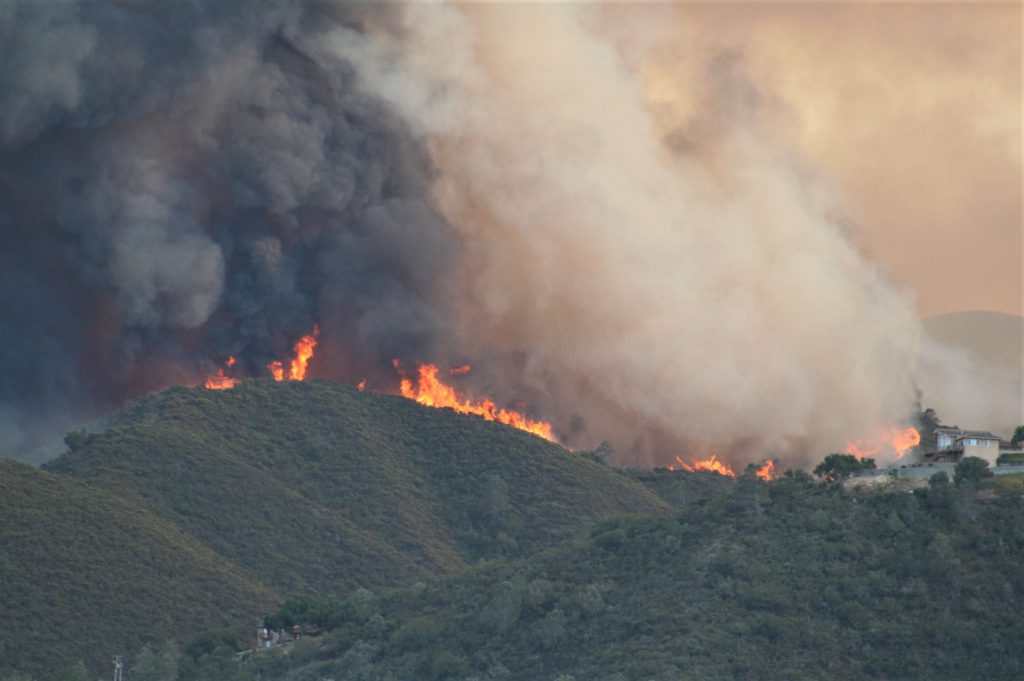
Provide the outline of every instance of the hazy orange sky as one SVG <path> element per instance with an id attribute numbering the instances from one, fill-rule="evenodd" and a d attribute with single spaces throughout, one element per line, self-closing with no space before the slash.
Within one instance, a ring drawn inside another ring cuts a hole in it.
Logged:
<path id="1" fill-rule="evenodd" d="M 913 289 L 922 317 L 971 308 L 1022 315 L 1021 85 L 1021 3 L 916 3 L 742 3 L 666 5 L 659 10 L 636 12 L 636 6 L 620 5 L 603 9 L 615 20 L 608 25 L 647 23 L 643 35 L 660 34 L 660 48 L 637 47 L 633 59 L 647 69 L 650 105 L 670 132 L 709 134 L 708 110 L 743 109 L 835 193 L 839 211 L 856 243 L 885 267 L 892 279 Z M 692 85 L 717 62 L 721 82 Z"/>

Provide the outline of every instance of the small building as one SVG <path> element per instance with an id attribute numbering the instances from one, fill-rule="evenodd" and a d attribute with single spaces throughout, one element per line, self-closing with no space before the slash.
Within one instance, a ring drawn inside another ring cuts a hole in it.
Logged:
<path id="1" fill-rule="evenodd" d="M 987 431 L 962 430 L 958 428 L 940 427 L 935 430 L 936 442 L 936 447 L 934 451 L 924 453 L 925 461 L 944 462 L 958 462 L 965 457 L 977 457 L 988 461 L 990 465 L 995 466 L 1001 450 L 999 437 Z"/>
<path id="2" fill-rule="evenodd" d="M 323 633 L 319 626 L 311 624 L 295 625 L 289 629 L 272 630 L 265 625 L 258 626 L 256 646 L 257 650 L 286 646 L 306 637 L 316 637 Z"/>

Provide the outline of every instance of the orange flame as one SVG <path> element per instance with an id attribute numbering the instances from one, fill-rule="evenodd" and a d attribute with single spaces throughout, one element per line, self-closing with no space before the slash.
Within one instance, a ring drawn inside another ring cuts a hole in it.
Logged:
<path id="1" fill-rule="evenodd" d="M 363 391 L 365 390 L 366 386 L 366 380 L 365 378 L 360 381 L 357 385 L 358 390 Z"/>
<path id="2" fill-rule="evenodd" d="M 208 389 L 213 389 L 220 390 L 233 388 L 239 383 L 241 379 L 230 377 L 226 375 L 225 368 L 222 367 L 217 369 L 215 375 L 207 377 L 204 383 L 204 387 Z M 226 362 L 226 367 L 231 367 L 237 362 L 233 356 L 229 356 Z"/>
<path id="3" fill-rule="evenodd" d="M 555 441 L 550 423 L 531 419 L 516 411 L 498 408 L 494 402 L 487 398 L 477 402 L 465 399 L 452 387 L 444 383 L 438 376 L 439 370 L 437 366 L 430 364 L 420 364 L 418 368 L 418 380 L 415 387 L 410 379 L 403 377 L 400 386 L 400 391 L 403 396 L 416 401 L 423 405 L 441 408 L 448 407 L 459 413 L 480 415 L 487 420 L 499 422 L 531 433 L 550 441 Z M 396 370 L 402 373 L 398 360 L 393 361 Z"/>
<path id="4" fill-rule="evenodd" d="M 677 461 L 684 470 L 692 472 L 699 471 L 711 471 L 727 477 L 737 477 L 732 468 L 723 462 L 717 459 L 716 455 L 712 454 L 709 459 L 701 460 L 696 460 L 691 463 L 687 463 L 679 456 L 675 457 Z M 668 468 L 671 470 L 677 470 L 671 464 Z"/>
<path id="5" fill-rule="evenodd" d="M 471 370 L 471 366 L 467 364 L 463 364 L 463 365 L 449 369 L 449 373 L 452 375 L 463 375 L 469 373 Z"/>
<path id="6" fill-rule="evenodd" d="M 285 380 L 285 372 L 283 362 L 276 360 L 267 364 L 267 367 L 276 381 L 281 381 Z"/>
<path id="7" fill-rule="evenodd" d="M 902 428 L 891 426 L 879 430 L 873 438 L 866 438 L 848 442 L 846 448 L 846 453 L 855 455 L 859 458 L 873 458 L 880 453 L 894 453 L 896 459 L 902 458 L 906 453 L 920 442 L 920 433 L 913 427 Z"/>
<path id="8" fill-rule="evenodd" d="M 268 362 L 267 367 L 276 381 L 293 380 L 303 381 L 306 377 L 308 363 L 313 356 L 314 350 L 318 344 L 319 327 L 315 324 L 312 334 L 302 336 L 294 345 L 294 358 L 290 360 L 287 373 L 285 364 L 278 360 Z"/>
<path id="9" fill-rule="evenodd" d="M 777 477 L 773 460 L 767 459 L 762 467 L 755 472 L 755 475 L 759 478 L 765 481 L 769 481 Z"/>

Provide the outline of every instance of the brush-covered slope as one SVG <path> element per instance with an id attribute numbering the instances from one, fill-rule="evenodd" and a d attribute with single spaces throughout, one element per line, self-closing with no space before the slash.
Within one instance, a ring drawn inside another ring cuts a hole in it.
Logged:
<path id="1" fill-rule="evenodd" d="M 203 622 L 207 627 L 249 625 L 259 621 L 259 613 L 277 601 L 279 597 L 174 526 L 133 502 L 116 497 L 69 478 L 45 472 L 29 465 L 0 459 L 0 614 L 0 672 L 15 669 L 56 673 L 79 661 L 88 662 L 93 669 L 107 669 L 112 654 L 130 652 L 149 640 L 183 638 L 195 622 Z"/>
<path id="2" fill-rule="evenodd" d="M 446 573 L 484 557 L 521 555 L 578 533 L 595 520 L 625 511 L 657 511 L 667 505 L 638 483 L 591 458 L 573 454 L 532 435 L 475 417 L 424 407 L 404 398 L 364 392 L 331 381 L 283 382 L 253 380 L 227 391 L 178 388 L 141 400 L 120 413 L 104 433 L 70 438 L 73 451 L 46 465 L 47 470 L 88 480 L 91 485 L 139 501 L 225 558 L 257 575 L 267 584 L 294 593 L 345 593 L 357 586 L 402 585 Z"/>
<path id="3" fill-rule="evenodd" d="M 373 604 L 361 597 L 326 606 L 314 615 L 335 628 L 327 635 L 308 641 L 285 656 L 265 652 L 238 666 L 239 678 L 429 679 L 580 680 L 848 680 L 881 679 L 1007 680 L 1024 678 L 1024 615 L 1024 510 L 1019 493 L 981 500 L 974 491 L 941 488 L 855 499 L 795 478 L 771 483 L 742 479 L 728 495 L 697 503 L 680 513 L 612 520 L 598 525 L 589 537 L 522 561 L 484 566 L 422 589 L 389 593 Z M 194 671 L 192 679 L 214 678 Z"/>

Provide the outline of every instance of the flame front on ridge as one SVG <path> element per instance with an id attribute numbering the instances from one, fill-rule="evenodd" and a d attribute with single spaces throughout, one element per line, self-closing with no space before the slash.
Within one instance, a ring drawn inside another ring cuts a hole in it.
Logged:
<path id="1" fill-rule="evenodd" d="M 278 359 L 267 364 L 268 369 L 276 381 L 293 380 L 303 381 L 306 376 L 308 363 L 313 356 L 314 350 L 318 344 L 317 338 L 319 334 L 319 325 L 314 325 L 313 332 L 300 338 L 294 345 L 294 358 L 290 360 L 287 373 L 284 363 Z"/>
<path id="2" fill-rule="evenodd" d="M 716 455 L 712 454 L 708 459 L 700 460 L 696 460 L 691 463 L 687 463 L 681 457 L 675 456 L 676 460 L 683 470 L 692 472 L 699 471 L 711 471 L 727 477 L 736 477 L 735 473 L 731 467 L 718 459 Z M 669 465 L 668 470 L 676 470 L 675 465 Z"/>
<path id="3" fill-rule="evenodd" d="M 226 376 L 226 368 L 230 368 L 236 363 L 236 359 L 230 355 L 225 363 L 225 367 L 219 367 L 216 371 L 215 375 L 207 377 L 204 383 L 204 387 L 208 389 L 216 389 L 220 390 L 234 388 L 242 379 Z"/>
<path id="4" fill-rule="evenodd" d="M 757 477 L 765 481 L 769 481 L 775 479 L 777 476 L 774 463 L 770 458 L 754 473 Z"/>
<path id="5" fill-rule="evenodd" d="M 441 408 L 448 407 L 460 413 L 480 415 L 487 420 L 496 421 L 531 433 L 555 443 L 551 423 L 531 419 L 516 410 L 498 408 L 494 401 L 488 398 L 475 402 L 460 395 L 458 391 L 440 380 L 438 366 L 431 364 L 419 364 L 416 384 L 405 376 L 397 359 L 393 363 L 397 371 L 403 375 L 400 386 L 400 391 L 403 396 L 424 405 Z M 463 365 L 457 373 L 465 373 L 469 371 L 468 365 Z"/>

